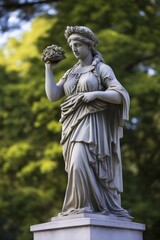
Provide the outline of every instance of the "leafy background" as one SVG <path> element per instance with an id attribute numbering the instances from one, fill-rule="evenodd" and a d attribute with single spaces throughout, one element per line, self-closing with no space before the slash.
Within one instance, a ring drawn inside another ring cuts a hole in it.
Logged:
<path id="1" fill-rule="evenodd" d="M 160 62 L 160 2 L 155 0 L 120 0 L 96 0 L 36 1 L 11 1 L 0 1 L 1 17 L 1 36 L 7 31 L 13 31 L 26 21 L 31 21 L 31 28 L 22 34 L 7 40 L 5 44 L 1 46 L 0 59 L 0 189 L 0 240 L 29 240 L 33 238 L 29 230 L 29 226 L 47 221 L 61 211 L 66 184 L 66 174 L 64 170 L 64 163 L 61 150 L 60 141 L 61 126 L 59 122 L 60 114 L 60 102 L 52 103 L 47 100 L 44 89 L 44 65 L 41 60 L 41 54 L 46 45 L 57 44 L 63 47 L 66 52 L 67 59 L 60 63 L 55 71 L 56 81 L 60 78 L 66 70 L 75 63 L 74 59 L 63 35 L 66 25 L 84 25 L 90 27 L 101 40 L 98 49 L 102 54 L 106 63 L 112 67 L 117 77 L 129 92 L 131 99 L 130 119 L 121 142 L 123 163 L 124 192 L 122 196 L 122 206 L 129 210 L 135 221 L 145 223 L 147 228 L 144 234 L 144 240 L 160 240 L 160 234 L 160 166 L 159 162 L 160 156 Z M 16 12 L 20 22 L 15 26 L 9 25 L 9 18 Z"/>

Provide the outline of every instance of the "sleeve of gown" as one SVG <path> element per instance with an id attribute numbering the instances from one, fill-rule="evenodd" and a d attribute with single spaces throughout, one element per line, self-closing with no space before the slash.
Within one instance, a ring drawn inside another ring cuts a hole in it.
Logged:
<path id="1" fill-rule="evenodd" d="M 127 121 L 129 118 L 129 113 L 130 99 L 127 91 L 126 90 L 120 83 L 117 79 L 111 67 L 103 63 L 99 65 L 99 73 L 102 84 L 106 89 L 106 91 L 109 90 L 113 90 L 118 92 L 122 95 L 123 99 L 123 104 L 119 107 L 120 113 L 120 125 L 122 126 L 126 125 Z"/>
<path id="2" fill-rule="evenodd" d="M 57 84 L 58 85 L 63 85 L 65 82 L 68 76 L 71 69 L 70 69 L 65 72 L 65 73 L 60 79 Z"/>
<path id="3" fill-rule="evenodd" d="M 106 89 L 110 89 L 114 87 L 114 88 L 117 87 L 118 89 L 122 89 L 123 88 L 119 81 L 117 79 L 111 67 L 105 64 L 101 63 L 99 66 L 99 72 L 102 84 Z"/>

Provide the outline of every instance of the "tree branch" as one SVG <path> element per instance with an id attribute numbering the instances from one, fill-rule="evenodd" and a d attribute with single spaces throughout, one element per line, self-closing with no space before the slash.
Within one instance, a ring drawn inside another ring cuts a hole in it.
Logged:
<path id="1" fill-rule="evenodd" d="M 39 1 L 35 1 L 29 2 L 27 1 L 23 3 L 13 3 L 9 2 L 11 3 L 6 3 L 0 4 L 0 7 L 5 9 L 8 10 L 16 9 L 18 9 L 16 8 L 21 9 L 25 7 L 28 7 L 40 4 L 51 3 L 55 2 L 56 3 L 60 1 L 58 0 L 41 0 Z"/>

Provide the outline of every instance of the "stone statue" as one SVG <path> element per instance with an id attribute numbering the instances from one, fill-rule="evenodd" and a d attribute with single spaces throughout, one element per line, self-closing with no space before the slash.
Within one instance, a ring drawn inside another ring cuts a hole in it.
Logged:
<path id="1" fill-rule="evenodd" d="M 128 119 L 128 115 L 130 100 L 127 92 L 117 79 L 111 67 L 105 64 L 101 55 L 96 49 L 99 42 L 95 34 L 89 28 L 82 26 L 67 26 L 65 32 L 65 36 L 70 47 L 75 57 L 78 61 L 72 68 L 67 71 L 57 84 L 54 82 L 53 67 L 53 61 L 45 60 L 45 88 L 48 99 L 53 102 L 57 101 L 66 95 L 66 98 L 61 105 L 61 114 L 62 132 L 61 143 L 63 147 L 63 154 L 65 162 L 65 169 L 68 174 L 68 182 L 63 206 L 61 214 L 63 216 L 76 213 L 99 213 L 107 215 L 132 219 L 126 210 L 121 207 L 120 196 L 123 190 L 122 175 L 122 169 L 120 147 L 120 139 L 123 133 L 123 127 Z M 60 60 L 64 58 L 64 53 L 63 55 Z"/>

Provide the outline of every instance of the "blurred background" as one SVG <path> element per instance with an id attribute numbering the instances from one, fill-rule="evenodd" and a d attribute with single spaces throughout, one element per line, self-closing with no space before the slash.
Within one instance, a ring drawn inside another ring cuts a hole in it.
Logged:
<path id="1" fill-rule="evenodd" d="M 124 130 L 124 137 L 121 142 L 123 165 L 124 193 L 122 195 L 122 204 L 134 217 L 134 221 L 146 224 L 147 228 L 144 234 L 144 240 L 160 240 L 160 112 L 160 0 L 154 0 L 95 0 L 57 0 L 53 1 L 37 0 L 0 0 L 0 240 L 29 240 L 33 238 L 29 230 L 29 226 L 47 221 L 61 211 L 66 185 L 66 174 L 64 170 L 64 162 L 61 151 L 60 140 L 61 126 L 59 122 L 60 114 L 60 102 L 52 103 L 47 100 L 44 89 L 44 65 L 41 60 L 42 51 L 47 45 L 57 44 L 64 48 L 67 58 L 61 62 L 55 71 L 56 81 L 76 62 L 64 37 L 64 31 L 67 25 L 83 25 L 92 29 L 98 37 L 100 41 L 98 49 L 102 54 L 106 63 L 112 67 L 118 79 L 128 91 L 131 98 L 130 119 L 127 126 Z"/>

